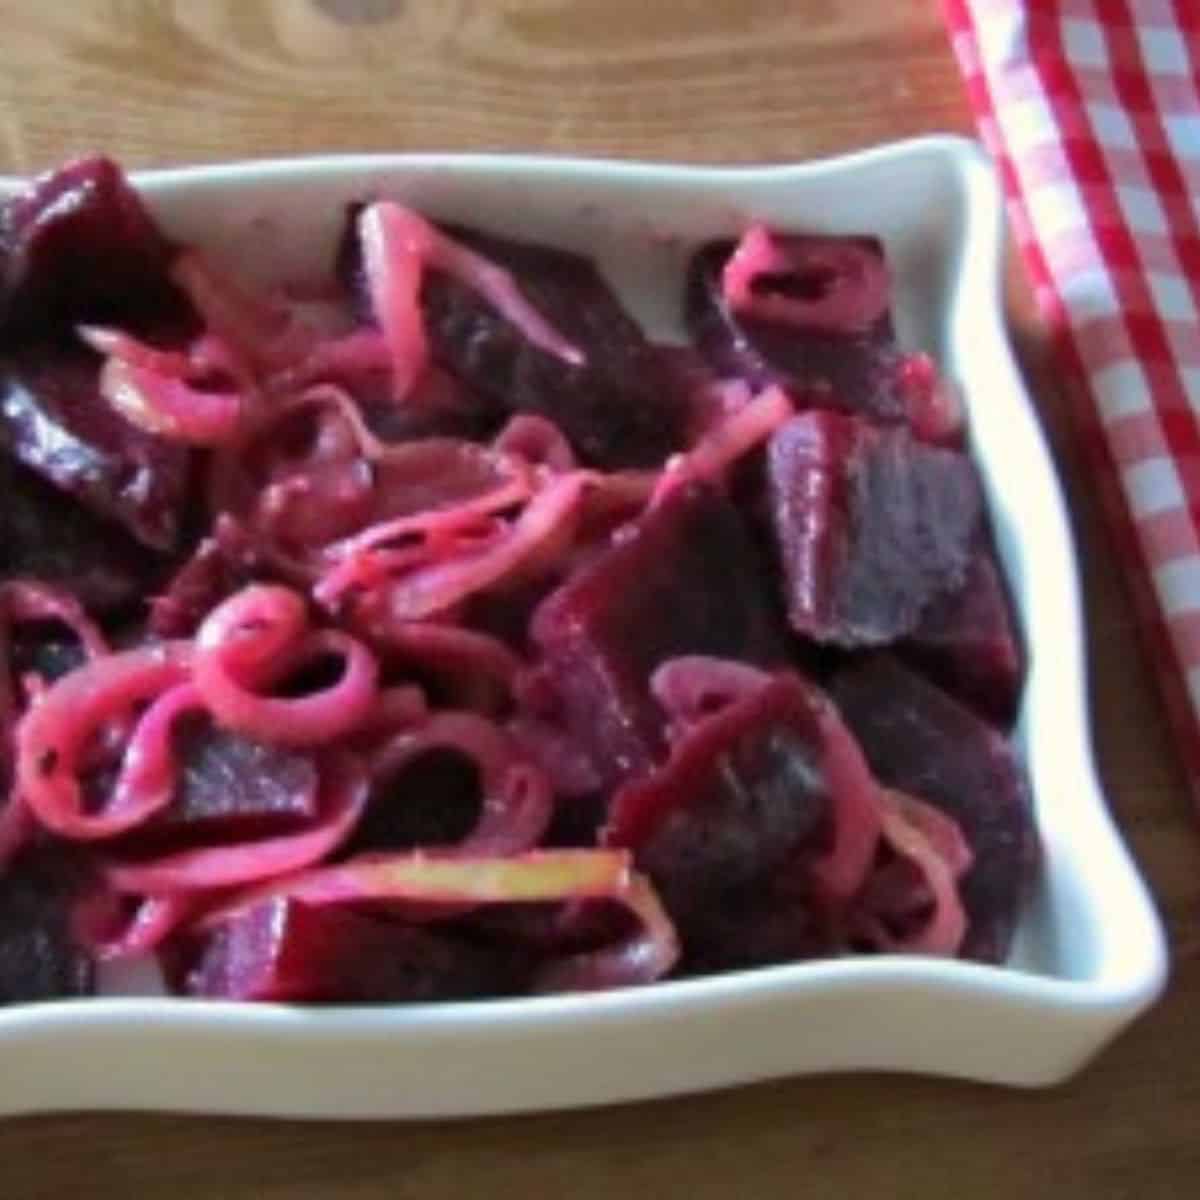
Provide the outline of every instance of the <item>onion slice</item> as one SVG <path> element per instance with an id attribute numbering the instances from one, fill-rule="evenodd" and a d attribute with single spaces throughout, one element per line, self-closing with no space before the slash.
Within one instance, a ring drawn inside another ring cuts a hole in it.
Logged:
<path id="1" fill-rule="evenodd" d="M 200 920 L 198 929 L 214 928 L 230 916 L 265 899 L 282 896 L 312 905 L 398 902 L 405 907 L 419 903 L 456 911 L 460 905 L 516 904 L 606 900 L 623 905 L 638 919 L 639 929 L 615 945 L 562 958 L 542 967 L 534 982 L 534 991 L 579 991 L 649 983 L 664 976 L 678 960 L 680 949 L 676 930 L 649 882 L 633 870 L 629 853 L 618 850 L 544 850 L 508 857 L 481 856 L 467 857 L 434 856 L 421 853 L 369 857 L 301 873 L 248 891 Z"/>

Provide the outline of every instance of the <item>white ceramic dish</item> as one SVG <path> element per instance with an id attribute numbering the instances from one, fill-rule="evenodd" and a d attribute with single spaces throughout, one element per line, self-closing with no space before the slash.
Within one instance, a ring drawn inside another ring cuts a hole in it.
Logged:
<path id="1" fill-rule="evenodd" d="M 140 1108 L 343 1118 L 461 1114 L 572 1106 L 670 1094 L 789 1074 L 876 1069 L 940 1074 L 1019 1085 L 1046 1085 L 1070 1076 L 1159 994 L 1167 971 L 1163 937 L 1149 898 L 1106 812 L 1089 742 L 1079 587 L 1063 501 L 1035 416 L 1011 356 L 1000 308 L 1003 215 L 990 167 L 972 142 L 927 138 L 806 165 L 726 169 L 494 156 L 331 158 L 146 173 L 136 180 L 171 233 L 215 250 L 265 280 L 326 274 L 343 203 L 370 194 L 396 194 L 431 214 L 577 247 L 595 254 L 641 318 L 657 333 L 671 333 L 688 242 L 739 230 L 750 216 L 795 229 L 877 232 L 884 238 L 897 281 L 896 312 L 902 340 L 934 351 L 968 397 L 972 435 L 1032 659 L 1018 737 L 1031 775 L 1046 858 L 1043 885 L 1023 921 L 1012 961 L 1002 968 L 918 958 L 889 957 L 796 964 L 605 994 L 426 1006 L 325 1010 L 116 996 L 0 1009 L 0 1114 L 67 1108 Z"/>

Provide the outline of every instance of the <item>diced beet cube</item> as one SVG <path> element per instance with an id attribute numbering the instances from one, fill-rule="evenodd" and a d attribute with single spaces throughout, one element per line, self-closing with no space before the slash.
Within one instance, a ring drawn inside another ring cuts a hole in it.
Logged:
<path id="1" fill-rule="evenodd" d="M 450 228 L 449 234 L 512 273 L 523 295 L 548 322 L 586 357 L 583 365 L 573 366 L 533 344 L 473 290 L 439 272 L 431 272 L 422 287 L 422 303 L 434 357 L 500 413 L 533 412 L 549 418 L 565 433 L 583 460 L 599 467 L 655 467 L 682 446 L 684 414 L 655 353 L 636 321 L 628 314 L 593 262 L 583 256 L 548 246 L 505 239 L 462 228 Z M 337 264 L 342 279 L 362 292 L 354 209 Z"/>
<path id="2" fill-rule="evenodd" d="M 850 648 L 884 644 L 911 633 L 937 597 L 960 588 L 965 579 L 982 510 L 981 492 L 971 460 L 957 451 L 920 444 L 905 429 L 882 429 L 840 414 L 814 411 L 793 418 L 774 435 L 768 447 L 768 493 L 775 539 L 783 568 L 789 617 L 796 631 L 813 639 Z"/>
<path id="3" fill-rule="evenodd" d="M 611 546 L 549 595 L 534 613 L 531 638 L 542 653 L 545 678 L 557 696 L 566 729 L 580 746 L 588 748 L 605 787 L 648 769 L 663 748 L 663 716 L 647 690 L 650 674 L 664 660 L 688 654 L 701 654 L 768 665 L 784 658 L 783 637 L 763 568 L 736 509 L 714 489 L 696 484 L 681 488 L 616 536 Z"/>
<path id="4" fill-rule="evenodd" d="M 172 249 L 117 166 L 107 159 L 95 157 L 79 160 L 39 178 L 0 209 L 0 343 L 61 332 L 80 320 L 104 324 L 181 319 L 187 308 L 166 276 Z"/>
<path id="5" fill-rule="evenodd" d="M 93 991 L 93 973 L 91 960 L 76 943 L 72 935 L 70 913 L 77 882 L 62 855 L 28 851 L 6 868 L 0 868 L 0 1005 L 85 995 Z"/>
<path id="6" fill-rule="evenodd" d="M 989 549 L 980 547 L 973 558 L 963 587 L 934 601 L 909 639 L 900 648 L 904 658 L 957 698 L 969 704 L 1002 727 L 1008 729 L 1016 718 L 1023 678 L 1022 654 L 1009 599 L 998 567 Z"/>
<path id="7" fill-rule="evenodd" d="M 830 701 L 792 674 L 783 674 L 700 721 L 680 737 L 665 765 L 622 786 L 613 800 L 605 836 L 606 844 L 634 848 L 639 866 L 648 873 L 686 936 L 689 920 L 720 901 L 724 893 L 764 879 L 797 855 L 805 841 L 826 828 L 832 806 L 825 764 L 828 748 L 825 724 L 838 719 Z M 874 787 L 863 765 L 859 765 L 863 787 Z"/>
<path id="8" fill-rule="evenodd" d="M 71 496 L 55 488 L 15 461 L 0 447 L 0 489 L 5 499 L 0 508 L 0 578 L 35 578 L 70 591 L 91 611 L 102 615 L 131 605 L 144 591 L 157 565 L 155 557 L 132 539 L 122 528 L 94 516 Z"/>
<path id="9" fill-rule="evenodd" d="M 881 782 L 936 805 L 958 822 L 974 854 L 974 862 L 960 887 L 971 925 L 962 952 L 967 957 L 997 962 L 1006 958 L 1020 910 L 1036 872 L 1039 850 L 1028 783 L 1012 747 L 1002 734 L 944 692 L 885 654 L 847 668 L 833 681 L 833 695 Z"/>
<path id="10" fill-rule="evenodd" d="M 896 345 L 890 315 L 887 310 L 865 330 L 843 332 L 770 321 L 733 311 L 722 292 L 721 275 L 734 246 L 731 241 L 710 244 L 696 253 L 690 266 L 685 298 L 686 319 L 694 342 L 719 374 L 744 378 L 756 388 L 776 382 L 795 394 L 798 403 L 867 414 L 879 420 L 899 422 L 906 418 L 908 409 L 906 382 L 902 372 L 905 356 Z M 850 244 L 881 258 L 884 250 L 875 238 L 839 238 L 775 236 L 782 245 Z M 775 281 L 803 293 L 821 288 L 828 281 L 816 277 Z"/>
<path id="11" fill-rule="evenodd" d="M 87 350 L 45 344 L 20 351 L 0 360 L 0 447 L 62 490 L 74 496 L 99 516 L 120 523 L 145 545 L 160 550 L 171 550 L 178 539 L 189 484 L 190 458 L 187 448 L 150 435 L 127 422 L 101 396 L 98 389 L 99 358 Z"/>
<path id="12" fill-rule="evenodd" d="M 519 973 L 511 950 L 505 955 L 421 929 L 335 907 L 314 907 L 282 898 L 262 902 L 219 925 L 200 946 L 189 967 L 167 966 L 185 993 L 207 997 L 252 1001 L 301 1002 L 417 1002 L 469 998 L 513 991 Z"/>

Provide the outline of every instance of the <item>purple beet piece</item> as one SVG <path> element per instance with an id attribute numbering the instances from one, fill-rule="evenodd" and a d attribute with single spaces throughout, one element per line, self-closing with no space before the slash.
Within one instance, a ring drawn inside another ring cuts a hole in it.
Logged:
<path id="1" fill-rule="evenodd" d="M 125 324 L 185 319 L 187 307 L 166 276 L 172 249 L 117 166 L 103 157 L 81 159 L 40 177 L 0 209 L 0 343 L 50 334 L 55 336 L 79 321 Z"/>
<path id="2" fill-rule="evenodd" d="M 181 773 L 172 802 L 159 816 L 126 839 L 127 848 L 133 852 L 157 852 L 186 845 L 234 843 L 293 832 L 314 822 L 318 816 L 318 772 L 312 757 L 297 751 L 268 745 L 213 725 L 204 715 L 194 713 L 181 719 L 173 735 Z"/>
<path id="3" fill-rule="evenodd" d="M 902 428 L 882 429 L 857 418 L 822 410 L 799 414 L 775 433 L 768 447 L 768 496 L 775 539 L 783 569 L 789 618 L 795 631 L 819 641 L 848 648 L 882 645 L 912 633 L 934 600 L 963 586 L 982 512 L 981 490 L 971 460 L 955 450 L 924 445 Z"/>
<path id="4" fill-rule="evenodd" d="M 678 740 L 666 765 L 624 785 L 613 798 L 604 843 L 634 849 L 638 865 L 648 873 L 686 937 L 691 921 L 721 900 L 725 893 L 767 878 L 798 855 L 805 842 L 824 831 L 831 808 L 830 784 L 826 771 L 828 722 L 838 719 L 828 699 L 794 675 L 783 674 L 696 724 Z M 860 763 L 863 787 L 872 785 Z"/>
<path id="5" fill-rule="evenodd" d="M 842 671 L 834 681 L 832 693 L 880 781 L 939 806 L 959 823 L 976 857 L 960 888 L 970 923 L 963 956 L 997 963 L 1007 956 L 1019 911 L 1036 877 L 1040 855 L 1028 783 L 1011 745 L 1001 733 L 944 692 L 888 655 L 877 655 Z"/>
<path id="6" fill-rule="evenodd" d="M 156 557 L 136 542 L 120 527 L 96 517 L 70 496 L 47 483 L 0 449 L 0 490 L 6 499 L 0 509 L 0 578 L 33 577 L 72 592 L 91 612 L 102 615 L 126 608 L 142 594 L 157 566 Z"/>
<path id="7" fill-rule="evenodd" d="M 989 548 L 982 546 L 975 551 L 963 587 L 936 600 L 926 612 L 915 632 L 899 648 L 904 658 L 954 696 L 967 703 L 1001 727 L 1010 729 L 1015 719 L 1023 680 L 1022 654 L 1009 598 L 999 569 Z"/>
<path id="8" fill-rule="evenodd" d="M 98 388 L 99 357 L 84 347 L 39 342 L 0 358 L 0 447 L 101 517 L 121 524 L 144 545 L 169 552 L 178 540 L 189 486 L 190 458 L 187 448 L 147 434 L 127 422 L 100 396 Z"/>
<path id="9" fill-rule="evenodd" d="M 733 312 L 721 289 L 721 272 L 735 245 L 729 241 L 709 244 L 698 251 L 690 264 L 685 294 L 685 317 L 695 344 L 720 375 L 740 377 L 758 388 L 774 382 L 790 390 L 800 403 L 866 414 L 884 422 L 903 422 L 909 407 L 902 369 L 906 357 L 897 345 L 888 311 L 862 332 L 837 332 L 769 321 Z M 776 235 L 779 242 L 794 244 L 849 241 L 882 258 L 883 248 L 876 238 L 823 238 Z M 779 285 L 805 295 L 818 294 L 827 280 L 787 276 Z"/>
<path id="10" fill-rule="evenodd" d="M 549 246 L 506 239 L 463 228 L 449 228 L 449 234 L 513 273 L 526 299 L 587 357 L 584 365 L 572 366 L 534 345 L 474 291 L 440 272 L 431 272 L 422 288 L 422 303 L 434 357 L 500 413 L 533 412 L 550 418 L 561 428 L 584 461 L 603 468 L 654 467 L 682 446 L 684 413 L 639 325 L 626 311 L 593 262 L 582 256 Z M 339 257 L 339 275 L 362 295 L 360 263 L 352 213 Z"/>
<path id="11" fill-rule="evenodd" d="M 541 651 L 544 678 L 555 693 L 565 731 L 590 753 L 603 786 L 610 787 L 649 768 L 663 749 L 663 716 L 647 690 L 650 674 L 662 661 L 690 653 L 770 665 L 785 658 L 784 639 L 763 566 L 735 508 L 715 489 L 697 483 L 683 487 L 617 534 L 610 547 L 548 596 L 536 610 L 531 627 L 532 640 Z"/>
<path id="12" fill-rule="evenodd" d="M 27 851 L 4 869 L 0 869 L 0 1005 L 87 995 L 93 991 L 92 962 L 72 937 L 70 913 L 79 878 L 72 865 L 59 853 Z"/>
<path id="13" fill-rule="evenodd" d="M 179 990 L 199 996 L 250 1001 L 303 1002 L 415 1002 L 472 998 L 514 991 L 520 973 L 512 951 L 505 955 L 425 930 L 340 908 L 311 906 L 278 897 L 261 903 L 219 925 L 195 953 L 189 969 L 171 963 L 167 972 L 179 981 Z"/>

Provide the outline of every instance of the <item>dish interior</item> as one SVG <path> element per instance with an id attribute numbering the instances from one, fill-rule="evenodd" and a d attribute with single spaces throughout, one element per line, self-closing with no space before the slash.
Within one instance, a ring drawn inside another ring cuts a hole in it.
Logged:
<path id="1" fill-rule="evenodd" d="M 876 234 L 883 239 L 894 277 L 894 315 L 902 345 L 931 352 L 967 400 L 974 453 L 985 480 L 993 526 L 1029 654 L 1029 675 L 1016 738 L 1031 777 L 1046 858 L 1037 893 L 1025 911 L 1010 962 L 1002 969 L 1067 981 L 1094 981 L 1121 970 L 1121 935 L 1145 928 L 1145 912 L 1127 908 L 1138 887 L 1094 783 L 1087 733 L 1074 565 L 1058 490 L 1042 440 L 1004 341 L 997 300 L 999 204 L 979 158 L 958 144 L 934 139 L 899 153 L 860 156 L 851 165 L 731 171 L 513 159 L 328 160 L 156 173 L 137 180 L 169 234 L 208 249 L 260 283 L 308 285 L 328 279 L 345 203 L 374 196 L 397 196 L 429 216 L 571 248 L 591 255 L 653 337 L 682 340 L 680 305 L 685 262 L 698 241 L 740 233 L 751 218 L 783 230 Z M 104 982 L 108 994 L 143 990 L 146 976 L 120 971 Z M 759 969 L 758 975 L 796 978 L 810 967 L 800 964 Z M 860 960 L 849 969 L 864 978 L 879 964 Z M 996 968 L 954 963 L 956 972 L 992 973 Z M 704 989 L 709 980 L 655 987 Z"/>

